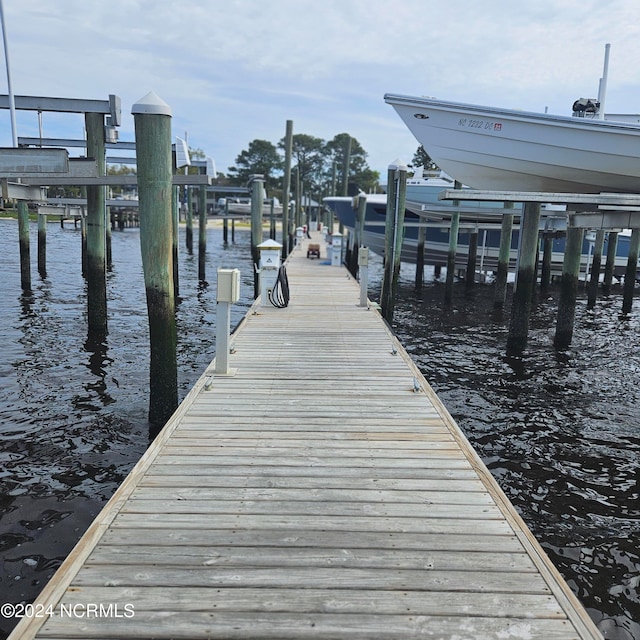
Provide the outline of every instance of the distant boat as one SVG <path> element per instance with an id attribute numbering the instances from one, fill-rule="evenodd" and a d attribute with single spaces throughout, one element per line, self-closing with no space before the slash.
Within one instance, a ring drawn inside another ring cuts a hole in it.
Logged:
<path id="1" fill-rule="evenodd" d="M 588 193 L 615 192 L 639 193 L 640 189 L 640 116 L 617 116 L 619 120 L 553 115 L 450 102 L 428 98 L 386 94 L 384 100 L 393 106 L 404 122 L 435 163 L 458 181 L 473 188 L 493 190 Z M 597 109 L 597 101 L 575 102 L 576 114 L 584 116 Z"/>
<path id="2" fill-rule="evenodd" d="M 427 180 L 418 191 L 421 202 L 406 201 L 401 258 L 403 262 L 415 264 L 417 259 L 418 227 L 426 224 L 424 252 L 425 264 L 445 266 L 447 263 L 451 214 L 455 211 L 460 211 L 460 227 L 456 257 L 456 268 L 466 268 L 471 232 L 478 232 L 477 249 L 478 271 L 492 271 L 497 269 L 502 217 L 507 210 L 490 203 L 461 202 L 460 206 L 454 206 L 452 202 L 438 201 L 438 193 L 442 189 L 437 178 L 430 186 Z M 365 223 L 361 243 L 380 256 L 384 256 L 385 246 L 385 225 L 387 201 L 386 194 L 360 194 L 366 198 Z M 540 230 L 554 235 L 552 247 L 552 269 L 556 274 L 561 272 L 563 262 L 567 219 L 565 208 L 555 205 L 543 205 Z M 356 198 L 335 196 L 323 198 L 323 202 L 334 212 L 341 223 L 350 231 L 354 231 L 358 204 Z M 519 236 L 519 217 L 522 207 L 520 203 L 514 203 L 514 209 L 508 210 L 516 215 L 510 249 L 510 269 L 516 267 Z M 622 273 L 626 265 L 629 248 L 629 235 L 626 231 L 618 236 L 616 260 L 616 273 Z M 593 248 L 593 236 L 585 234 L 581 262 L 583 270 L 589 265 Z"/>
<path id="3" fill-rule="evenodd" d="M 227 198 L 220 198 L 217 203 L 217 210 L 220 215 L 225 213 L 237 215 L 245 215 L 247 216 L 251 214 L 251 198 L 229 197 Z M 270 215 L 273 200 L 274 215 L 282 216 L 283 207 L 277 198 L 266 198 L 263 200 L 262 215 L 266 216 Z"/>

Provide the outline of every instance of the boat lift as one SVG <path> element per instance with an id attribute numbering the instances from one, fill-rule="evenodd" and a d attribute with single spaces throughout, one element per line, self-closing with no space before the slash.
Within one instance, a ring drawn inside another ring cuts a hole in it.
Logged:
<path id="1" fill-rule="evenodd" d="M 562 287 L 554 344 L 559 348 L 568 348 L 572 338 L 582 242 L 585 228 L 602 232 L 630 229 L 632 233 L 624 282 L 623 313 L 629 313 L 632 305 L 633 291 L 637 277 L 638 254 L 640 249 L 640 194 L 618 193 L 585 194 L 575 193 L 521 192 L 447 189 L 439 194 L 439 200 L 469 200 L 495 202 L 523 202 L 516 282 L 507 348 L 518 353 L 526 346 L 532 293 L 535 282 L 535 270 L 541 207 L 542 203 L 561 204 L 567 207 L 567 242 L 563 264 Z M 592 273 L 592 281 L 596 286 L 599 275 L 599 269 Z M 604 233 L 599 233 L 600 243 L 604 243 Z M 505 208 L 505 213 L 513 211 Z"/>

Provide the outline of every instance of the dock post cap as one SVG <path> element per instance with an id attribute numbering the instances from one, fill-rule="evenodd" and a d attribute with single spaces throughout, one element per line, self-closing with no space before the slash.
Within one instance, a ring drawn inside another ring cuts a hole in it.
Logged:
<path id="1" fill-rule="evenodd" d="M 399 158 L 398 158 L 388 165 L 388 169 L 390 170 L 394 170 L 407 171 L 408 168 L 406 164 L 402 162 Z"/>
<path id="2" fill-rule="evenodd" d="M 283 245 L 272 239 L 269 239 L 256 246 L 259 249 L 265 249 L 269 250 L 281 249 Z"/>
<path id="3" fill-rule="evenodd" d="M 133 105 L 131 111 L 132 115 L 145 114 L 151 114 L 172 116 L 172 111 L 170 106 L 165 102 L 154 92 L 151 91 Z"/>

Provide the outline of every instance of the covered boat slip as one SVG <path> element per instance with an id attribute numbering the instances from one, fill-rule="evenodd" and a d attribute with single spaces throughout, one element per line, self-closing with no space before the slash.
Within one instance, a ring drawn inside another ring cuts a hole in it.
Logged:
<path id="1" fill-rule="evenodd" d="M 578 639 L 602 637 L 416 367 L 375 310 L 358 306 L 359 288 L 344 269 L 306 259 L 305 243 L 290 256 L 287 267 L 292 299 L 286 310 L 254 305 L 233 337 L 229 363 L 234 375 L 215 376 L 212 364 L 41 594 L 34 611 L 48 614 L 23 619 L 10 638 L 223 638 L 227 639 L 346 638 L 515 638 Z"/>

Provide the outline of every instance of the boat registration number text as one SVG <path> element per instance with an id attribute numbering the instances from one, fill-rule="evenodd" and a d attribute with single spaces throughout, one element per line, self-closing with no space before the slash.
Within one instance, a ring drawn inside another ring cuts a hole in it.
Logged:
<path id="1" fill-rule="evenodd" d="M 486 130 L 497 131 L 501 131 L 502 123 L 497 122 L 493 121 L 489 121 L 480 119 L 464 118 L 460 118 L 458 122 L 458 126 L 465 128 Z"/>

